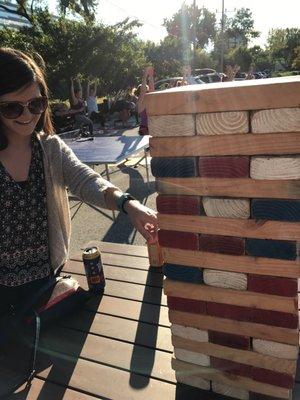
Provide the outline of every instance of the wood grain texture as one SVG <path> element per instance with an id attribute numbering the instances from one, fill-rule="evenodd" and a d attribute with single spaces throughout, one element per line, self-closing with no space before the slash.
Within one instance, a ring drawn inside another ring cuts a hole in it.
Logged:
<path id="1" fill-rule="evenodd" d="M 210 390 L 210 381 L 208 380 L 206 380 L 200 377 L 195 376 L 191 376 L 188 374 L 182 373 L 178 371 L 178 373 L 176 370 L 176 374 L 175 372 L 177 382 L 183 383 L 183 384 L 195 387 L 201 389 L 206 390 Z"/>
<path id="2" fill-rule="evenodd" d="M 300 200 L 275 200 L 266 199 L 268 200 L 256 199 L 251 200 L 251 218 L 255 219 L 274 220 L 281 221 L 300 222 Z"/>
<path id="3" fill-rule="evenodd" d="M 245 178 L 249 177 L 250 167 L 250 161 L 249 157 L 242 156 L 238 157 L 227 156 L 225 157 L 200 157 L 198 163 L 198 172 L 200 177 L 221 178 Z"/>
<path id="4" fill-rule="evenodd" d="M 178 232 L 180 231 L 160 229 L 158 232 L 158 238 L 160 246 L 170 247 L 184 249 L 195 250 L 199 250 L 199 243 L 198 234 L 186 231 Z M 180 216 L 175 216 L 178 217 Z"/>
<path id="5" fill-rule="evenodd" d="M 255 198 L 270 198 L 293 199 L 299 200 L 300 194 L 300 184 L 299 180 L 264 180 L 241 178 L 232 179 L 228 178 L 204 178 L 196 177 L 194 178 L 159 178 L 156 182 L 157 191 L 162 194 L 190 195 L 209 196 Z"/>
<path id="6" fill-rule="evenodd" d="M 296 299 L 292 298 L 277 296 L 263 294 L 245 291 L 239 291 L 231 289 L 227 289 L 212 287 L 206 285 L 187 283 L 166 279 L 164 280 L 164 291 L 165 295 L 170 296 L 203 301 L 246 307 L 257 308 L 262 310 L 279 311 L 289 313 L 296 315 L 298 314 L 298 309 Z"/>
<path id="7" fill-rule="evenodd" d="M 217 253 L 225 254 L 238 255 L 245 255 L 245 239 L 239 237 L 235 237 L 218 235 L 213 235 L 199 234 L 199 250 L 201 251 Z"/>
<path id="8" fill-rule="evenodd" d="M 172 343 L 175 348 L 180 348 L 214 357 L 220 358 L 239 363 L 246 364 L 250 366 L 268 369 L 274 371 L 290 374 L 295 374 L 297 364 L 295 360 L 287 360 L 267 355 L 260 354 L 251 350 L 245 350 L 234 348 L 232 346 L 216 344 L 212 342 L 207 343 L 203 342 L 202 343 L 176 336 L 172 336 Z M 213 335 L 209 336 L 213 339 Z"/>
<path id="9" fill-rule="evenodd" d="M 254 112 L 251 116 L 251 131 L 254 133 L 282 132 L 291 132 L 300 131 L 300 107 L 296 108 L 286 108 L 276 109 L 262 110 Z"/>
<path id="10" fill-rule="evenodd" d="M 250 163 L 250 174 L 251 178 L 255 179 L 266 180 L 276 180 L 280 179 L 285 180 L 289 179 L 291 180 L 300 178 L 300 156 L 284 156 L 280 157 L 252 157 Z"/>
<path id="11" fill-rule="evenodd" d="M 297 360 L 298 356 L 298 349 L 299 349 L 298 345 L 291 345 L 282 343 L 278 343 L 271 340 L 263 340 L 254 338 L 252 343 L 253 347 L 253 351 L 261 354 L 282 359 L 293 360 Z"/>
<path id="12" fill-rule="evenodd" d="M 154 177 L 184 177 L 184 178 L 197 176 L 198 174 L 196 166 L 196 158 L 192 157 L 155 157 L 151 159 L 151 172 Z"/>
<path id="13" fill-rule="evenodd" d="M 198 114 L 196 116 L 196 131 L 198 135 L 219 135 L 232 134 L 249 133 L 249 113 L 245 111 L 234 111 L 232 112 L 206 113 Z"/>
<path id="14" fill-rule="evenodd" d="M 194 85 L 171 89 L 147 94 L 145 99 L 148 116 L 158 115 L 189 114 L 211 112 L 254 110 L 277 108 L 291 108 L 299 106 L 300 77 L 296 77 L 278 78 L 271 78 L 263 80 L 255 80 L 214 83 L 209 85 Z"/>
<path id="15" fill-rule="evenodd" d="M 200 301 L 188 299 L 177 297 L 172 296 L 168 296 L 167 298 L 167 302 L 169 309 L 194 313 L 206 314 L 206 302 L 204 301 Z"/>
<path id="16" fill-rule="evenodd" d="M 208 269 L 203 269 L 203 280 L 205 284 L 210 286 L 224 288 L 228 288 L 238 290 L 247 290 L 248 283 L 247 282 L 247 274 L 237 273 L 234 272 L 220 271 Z"/>
<path id="17" fill-rule="evenodd" d="M 246 350 L 250 350 L 250 348 L 251 344 L 250 337 L 246 335 L 244 336 L 220 331 L 220 332 L 212 330 L 209 330 L 209 342 L 219 345 L 231 348 Z"/>
<path id="18" fill-rule="evenodd" d="M 172 138 L 168 137 L 162 138 L 150 138 L 150 154 L 154 157 L 159 157 L 163 156 L 168 157 L 197 156 L 238 156 L 271 155 L 300 154 L 299 135 L 298 131 L 289 133 L 272 133 L 260 135 L 250 134 L 221 135 L 213 136 L 206 136 L 180 137 Z"/>
<path id="19" fill-rule="evenodd" d="M 206 197 L 206 196 L 202 198 L 202 202 L 205 213 L 209 217 L 220 217 L 227 218 L 246 219 L 250 218 L 250 199 L 233 199 L 210 197 Z"/>
<path id="20" fill-rule="evenodd" d="M 192 136 L 196 134 L 195 121 L 195 116 L 191 114 L 184 114 L 180 115 L 172 115 L 152 116 L 148 117 L 148 123 L 149 135 L 159 137 L 168 136 Z"/>
<path id="21" fill-rule="evenodd" d="M 172 359 L 172 367 L 175 371 L 188 373 L 193 376 L 204 377 L 213 381 L 229 385 L 246 390 L 251 391 L 259 392 L 263 394 L 271 395 L 280 396 L 286 399 L 290 399 L 290 392 L 288 389 L 268 384 L 257 382 L 249 378 L 236 376 L 229 374 L 227 374 L 212 368 L 202 367 L 201 366 L 197 367 L 195 365 L 183 362 L 183 361 Z"/>
<path id="22" fill-rule="evenodd" d="M 297 296 L 298 288 L 297 279 L 281 278 L 275 277 L 261 276 L 249 274 L 248 277 L 248 291 L 270 294 L 282 296 L 293 297 Z M 204 271 L 204 283 L 205 281 L 205 270 Z"/>
<path id="23" fill-rule="evenodd" d="M 207 367 L 210 366 L 210 357 L 206 355 L 202 354 L 198 352 L 194 352 L 183 349 L 177 349 L 175 346 L 174 350 L 174 354 L 177 359 L 194 364 Z"/>
<path id="24" fill-rule="evenodd" d="M 218 235 L 242 238 L 261 239 L 269 239 L 285 241 L 295 241 L 300 240 L 300 223 L 273 221 L 264 221 L 251 219 L 247 220 L 243 219 L 216 218 L 204 216 L 187 216 L 163 214 L 158 214 L 158 224 L 161 230 L 176 231 L 191 233 L 198 233 L 210 235 Z M 162 242 L 159 243 L 163 246 Z"/>
<path id="25" fill-rule="evenodd" d="M 170 214 L 193 215 L 200 215 L 200 204 L 201 198 L 197 196 L 178 196 L 158 195 L 156 198 L 156 203 L 157 211 L 161 213 Z"/>
<path id="26" fill-rule="evenodd" d="M 212 382 L 212 391 L 219 394 L 242 400 L 249 400 L 249 391 L 238 388 L 235 388 L 231 386 L 222 384 L 223 383 Z"/>
<path id="27" fill-rule="evenodd" d="M 178 265 L 170 264 L 165 264 L 163 267 L 163 272 L 165 276 L 173 280 L 184 281 L 182 282 L 199 283 L 203 283 L 203 273 L 201 269 L 193 267 L 190 267 L 182 265 L 178 267 Z"/>
<path id="28" fill-rule="evenodd" d="M 165 262 L 175 264 L 175 265 L 185 263 L 185 265 L 189 266 L 212 269 L 232 272 L 243 273 L 281 277 L 296 278 L 300 278 L 300 265 L 299 261 L 281 260 L 261 257 L 239 256 L 235 256 L 213 253 L 209 253 L 197 251 L 192 251 L 168 248 L 163 248 L 162 251 Z"/>
<path id="29" fill-rule="evenodd" d="M 240 321 L 231 320 L 204 315 L 188 313 L 179 311 L 169 310 L 169 318 L 171 323 L 190 326 L 199 329 L 212 330 L 225 333 L 235 334 L 237 332 L 242 336 L 248 336 L 259 339 L 272 340 L 281 343 L 291 344 L 297 346 L 299 338 L 298 331 L 292 329 L 269 326 Z"/>
<path id="30" fill-rule="evenodd" d="M 296 260 L 297 256 L 297 249 L 296 242 L 277 240 L 250 239 L 246 239 L 246 254 L 255 257 L 261 257 L 274 258 L 288 260 Z"/>
<path id="31" fill-rule="evenodd" d="M 148 250 L 149 262 L 150 266 L 155 267 L 160 267 L 163 265 L 163 261 L 161 249 L 158 243 L 150 244 L 148 242 L 147 246 Z"/>
<path id="32" fill-rule="evenodd" d="M 242 363 L 233 362 L 233 361 L 220 358 L 216 357 L 211 357 L 211 366 L 216 369 L 220 371 L 236 375 L 247 377 L 251 377 L 251 371 L 252 367 L 249 365 Z"/>
<path id="33" fill-rule="evenodd" d="M 175 324 L 171 324 L 171 329 L 172 337 L 174 336 L 194 341 L 198 343 L 201 342 L 208 342 L 208 331 L 202 330 L 196 328 Z"/>

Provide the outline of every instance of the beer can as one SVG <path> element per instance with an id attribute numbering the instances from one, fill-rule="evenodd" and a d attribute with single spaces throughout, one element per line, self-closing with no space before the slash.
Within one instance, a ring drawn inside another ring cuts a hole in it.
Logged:
<path id="1" fill-rule="evenodd" d="M 89 247 L 84 250 L 82 256 L 83 261 L 88 285 L 90 292 L 97 294 L 98 293 L 102 293 L 104 289 L 105 285 L 105 280 L 102 263 L 101 259 L 101 255 L 99 250 L 96 246 L 94 247 Z"/>

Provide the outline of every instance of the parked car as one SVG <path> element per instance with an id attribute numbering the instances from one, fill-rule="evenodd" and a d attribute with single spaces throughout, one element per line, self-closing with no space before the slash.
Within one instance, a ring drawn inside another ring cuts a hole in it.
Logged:
<path id="1" fill-rule="evenodd" d="M 178 82 L 182 81 L 183 77 L 182 76 L 180 77 L 172 77 L 163 79 L 156 82 L 155 82 L 154 86 L 156 91 L 167 89 L 173 87 L 175 87 L 177 83 Z M 194 76 L 193 78 L 197 84 L 201 84 L 206 83 L 199 79 L 199 78 Z"/>
<path id="2" fill-rule="evenodd" d="M 234 80 L 237 81 L 245 80 L 247 78 L 247 74 L 244 72 L 237 72 L 235 76 Z"/>
<path id="3" fill-rule="evenodd" d="M 207 83 L 211 83 L 218 82 L 222 81 L 222 74 L 217 72 L 215 72 L 211 73 L 203 74 L 196 76 L 204 82 Z"/>

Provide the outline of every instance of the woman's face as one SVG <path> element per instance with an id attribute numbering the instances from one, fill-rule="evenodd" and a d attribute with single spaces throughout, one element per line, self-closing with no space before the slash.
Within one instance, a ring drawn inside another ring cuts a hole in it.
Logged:
<path id="1" fill-rule="evenodd" d="M 30 136 L 34 130 L 42 114 L 32 114 L 27 107 L 25 107 L 22 114 L 18 118 L 14 119 L 8 119 L 1 115 L 0 114 L 1 124 L 4 129 L 4 133 L 8 138 L 10 134 L 11 135 L 16 135 L 22 137 Z M 29 86 L 27 85 L 16 91 L 0 96 L 0 102 L 7 102 L 16 101 L 25 104 L 30 100 L 41 96 L 40 89 L 38 83 L 34 82 Z"/>

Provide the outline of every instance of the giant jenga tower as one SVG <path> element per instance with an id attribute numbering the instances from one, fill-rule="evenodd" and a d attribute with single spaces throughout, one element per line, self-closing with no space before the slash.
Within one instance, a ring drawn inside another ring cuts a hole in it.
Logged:
<path id="1" fill-rule="evenodd" d="M 149 118 L 151 161 L 152 172 L 156 179 L 159 220 L 159 240 L 164 262 L 164 291 L 167 296 L 174 349 L 173 369 L 179 382 L 240 399 L 290 399 L 294 384 L 299 344 L 297 282 L 300 272 L 298 244 L 300 237 L 300 77 L 295 77 L 187 86 L 147 95 L 147 110 Z"/>

